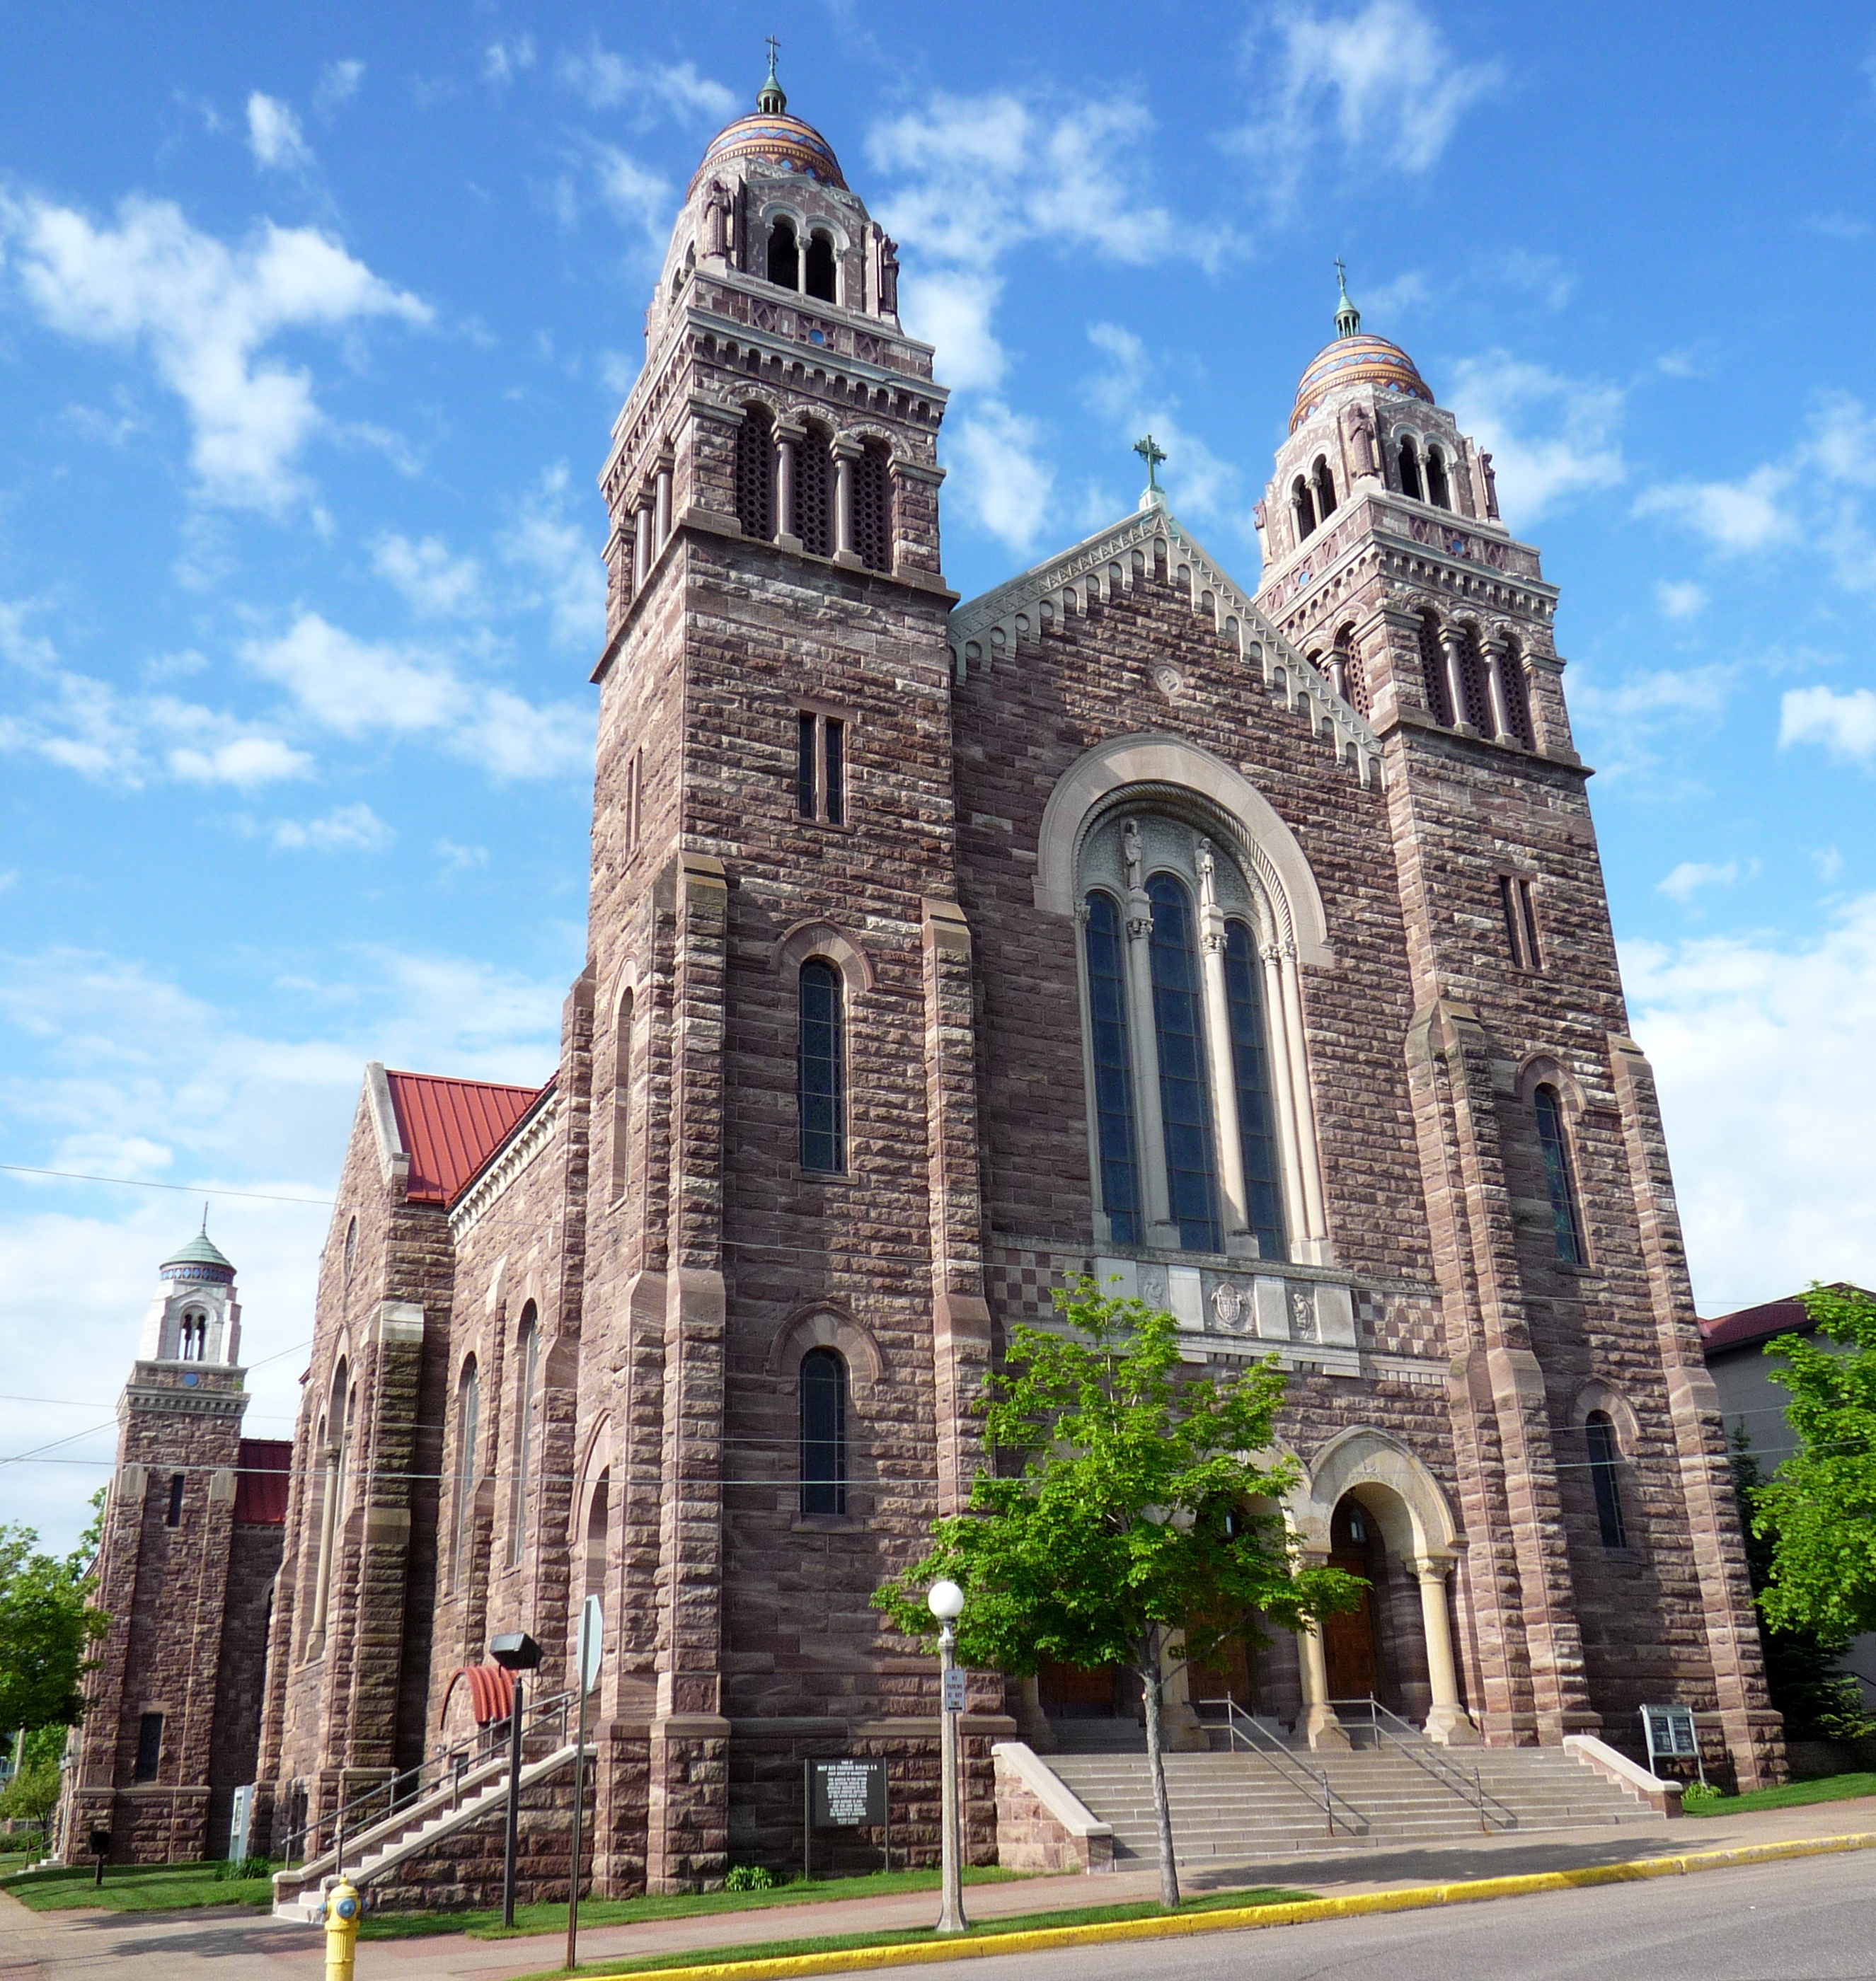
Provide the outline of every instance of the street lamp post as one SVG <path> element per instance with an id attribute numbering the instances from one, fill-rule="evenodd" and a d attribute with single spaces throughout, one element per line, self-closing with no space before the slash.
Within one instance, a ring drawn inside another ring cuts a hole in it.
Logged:
<path id="1" fill-rule="evenodd" d="M 504 1927 L 513 1928 L 516 1896 L 520 1784 L 523 1760 L 524 1673 L 538 1669 L 541 1661 L 540 1646 L 525 1632 L 495 1636 L 488 1646 L 494 1661 L 510 1673 L 512 1683 L 510 1718 L 510 1762 L 505 1814 L 503 1918 Z"/>
<path id="2" fill-rule="evenodd" d="M 955 1623 L 964 1606 L 964 1593 L 955 1583 L 943 1580 L 933 1585 L 928 1594 L 928 1609 L 940 1624 L 942 1898 L 936 1930 L 941 1934 L 958 1933 L 968 1929 L 962 1901 L 959 1845 L 960 1816 L 956 1721 L 963 1710 L 963 1674 L 955 1669 Z"/>

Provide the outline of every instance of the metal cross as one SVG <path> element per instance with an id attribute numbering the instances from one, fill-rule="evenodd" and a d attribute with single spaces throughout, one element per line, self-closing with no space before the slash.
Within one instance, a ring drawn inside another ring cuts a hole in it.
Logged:
<path id="1" fill-rule="evenodd" d="M 1342 258 L 1336 257 L 1334 264 L 1338 273 L 1338 283 L 1345 288 L 1345 268 Z"/>
<path id="2" fill-rule="evenodd" d="M 1156 468 L 1168 459 L 1166 453 L 1158 446 L 1152 435 L 1149 433 L 1135 443 L 1133 451 L 1140 454 L 1147 464 L 1148 474 L 1148 488 L 1157 491 Z"/>
<path id="3" fill-rule="evenodd" d="M 769 69 L 771 77 L 775 74 L 779 45 L 778 38 L 771 34 L 766 39 L 766 45 L 769 52 Z"/>

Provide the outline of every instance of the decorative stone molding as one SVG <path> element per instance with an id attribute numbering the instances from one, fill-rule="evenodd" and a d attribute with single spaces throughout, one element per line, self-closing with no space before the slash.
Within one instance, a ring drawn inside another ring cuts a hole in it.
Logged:
<path id="1" fill-rule="evenodd" d="M 561 1104 L 559 1087 L 555 1086 L 528 1113 L 449 1212 L 452 1238 L 458 1245 L 551 1142 L 560 1118 Z"/>

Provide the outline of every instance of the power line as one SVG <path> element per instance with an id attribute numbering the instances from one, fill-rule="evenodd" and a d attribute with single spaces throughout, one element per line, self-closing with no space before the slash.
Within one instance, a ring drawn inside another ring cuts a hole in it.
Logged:
<path id="1" fill-rule="evenodd" d="M 0 1171 L 117 1186 L 160 1190 L 186 1194 L 274 1202 L 331 1208 L 334 1200 L 313 1199 L 203 1186 L 181 1184 L 142 1179 L 127 1179 L 8 1164 L 0 1164 Z"/>

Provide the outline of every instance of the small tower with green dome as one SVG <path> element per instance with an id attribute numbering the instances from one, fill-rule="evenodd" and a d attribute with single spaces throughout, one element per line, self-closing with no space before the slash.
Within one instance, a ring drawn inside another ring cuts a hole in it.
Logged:
<path id="1" fill-rule="evenodd" d="M 235 1296 L 235 1267 L 207 1234 L 205 1216 L 202 1227 L 165 1258 L 159 1269 L 161 1287 L 147 1312 L 138 1349 L 139 1360 L 156 1362 L 184 1362 L 234 1366 L 239 1360 L 241 1309 Z"/>

